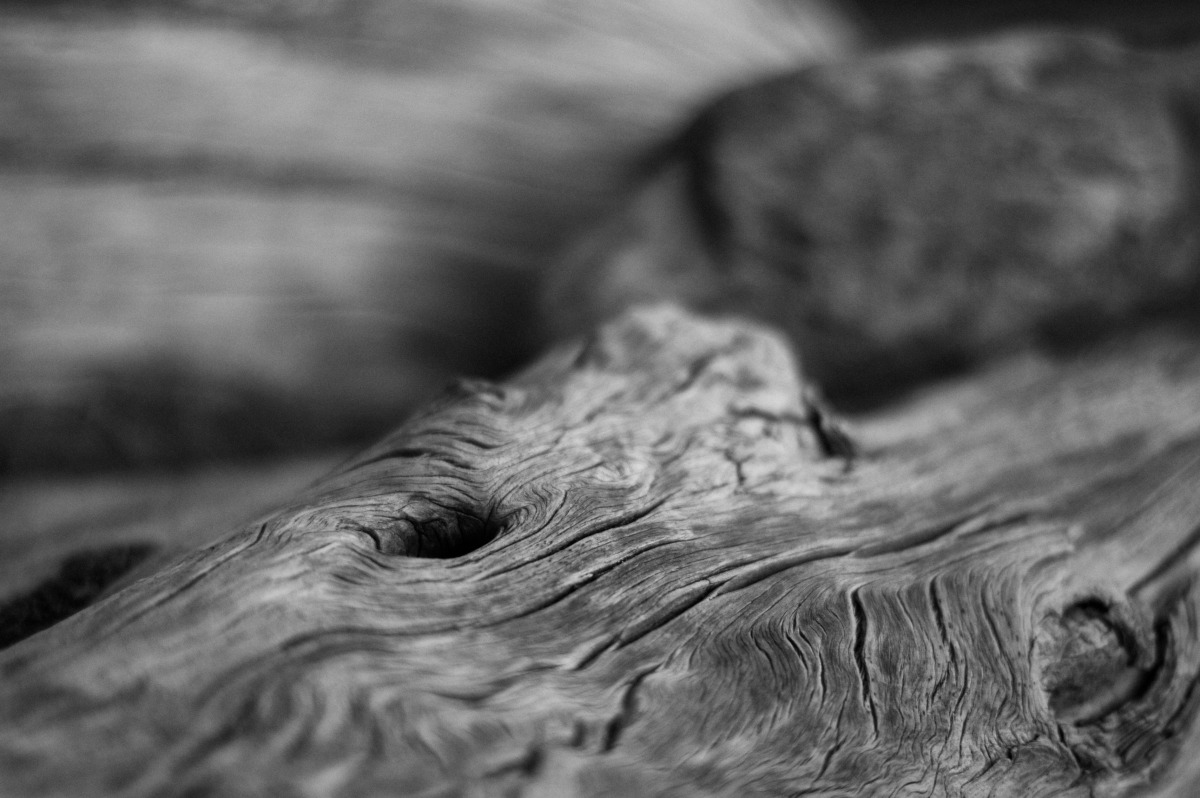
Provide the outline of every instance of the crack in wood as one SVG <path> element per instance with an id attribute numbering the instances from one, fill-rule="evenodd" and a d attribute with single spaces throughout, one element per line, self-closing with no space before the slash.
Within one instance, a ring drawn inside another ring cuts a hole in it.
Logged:
<path id="1" fill-rule="evenodd" d="M 638 692 L 646 679 L 663 668 L 663 663 L 657 663 L 641 670 L 625 685 L 618 711 L 606 724 L 600 751 L 604 753 L 610 753 L 616 748 L 625 732 L 634 721 L 639 711 Z"/>
<path id="2" fill-rule="evenodd" d="M 857 588 L 849 592 L 853 611 L 853 632 L 854 636 L 853 655 L 860 679 L 862 702 L 868 707 L 872 721 L 872 729 L 877 738 L 879 734 L 879 726 L 877 710 L 872 692 L 871 681 L 865 650 L 869 632 L 866 612 L 858 590 Z"/>
<path id="3" fill-rule="evenodd" d="M 837 458 L 845 461 L 845 470 L 850 471 L 857 456 L 857 447 L 853 440 L 836 420 L 824 410 L 815 398 L 807 397 L 805 403 L 805 421 L 814 434 L 821 454 L 828 458 Z"/>
<path id="4" fill-rule="evenodd" d="M 927 583 L 930 602 L 935 621 L 939 634 L 952 662 L 956 662 L 956 654 L 948 633 L 943 603 L 938 585 L 938 579 L 935 575 L 929 579 Z"/>
<path id="5" fill-rule="evenodd" d="M 833 760 L 843 748 L 845 743 L 842 733 L 843 720 L 848 697 L 844 695 L 839 708 L 838 716 L 833 726 L 834 732 L 834 740 L 833 745 L 826 749 L 817 773 L 813 778 L 814 783 L 819 782 L 825 777 Z"/>
<path id="6" fill-rule="evenodd" d="M 722 457 L 734 467 L 737 488 L 741 489 L 746 487 L 747 480 L 744 465 L 751 458 L 747 457 L 736 457 L 731 448 L 726 448 L 721 451 Z"/>
<path id="7" fill-rule="evenodd" d="M 935 702 L 941 690 L 949 677 L 951 669 L 957 669 L 957 654 L 954 645 L 949 636 L 942 599 L 938 585 L 938 580 L 935 575 L 927 581 L 927 590 L 931 609 L 940 638 L 949 660 L 946 666 L 940 670 L 930 696 L 931 704 Z"/>
<path id="8" fill-rule="evenodd" d="M 849 473 L 858 454 L 856 445 L 840 424 L 819 405 L 817 400 L 806 394 L 802 399 L 803 413 L 786 412 L 780 413 L 769 411 L 759 407 L 738 404 L 729 407 L 727 411 L 733 419 L 758 419 L 770 424 L 791 426 L 807 430 L 812 436 L 812 440 L 802 440 L 803 448 L 811 450 L 815 442 L 817 455 L 823 458 L 844 460 L 844 472 Z"/>
<path id="9" fill-rule="evenodd" d="M 483 773 L 484 778 L 495 779 L 510 775 L 515 775 L 528 779 L 535 779 L 541 771 L 546 757 L 545 748 L 539 745 L 531 745 L 527 750 L 509 762 L 497 765 Z"/>

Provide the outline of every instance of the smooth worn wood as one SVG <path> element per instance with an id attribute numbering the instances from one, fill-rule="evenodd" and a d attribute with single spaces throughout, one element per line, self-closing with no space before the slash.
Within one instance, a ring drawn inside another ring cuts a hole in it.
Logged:
<path id="1" fill-rule="evenodd" d="M 1200 740 L 1193 726 L 1200 661 L 1196 544 L 1200 507 L 1200 353 L 1193 330 L 1151 330 L 1067 361 L 1029 354 L 847 427 L 820 405 L 780 336 L 743 321 L 711 321 L 665 306 L 632 312 L 581 343 L 560 347 L 505 384 L 464 382 L 384 440 L 339 468 L 288 506 L 0 654 L 0 793 L 23 795 L 961 795 L 1050 796 L 1188 794 Z"/>

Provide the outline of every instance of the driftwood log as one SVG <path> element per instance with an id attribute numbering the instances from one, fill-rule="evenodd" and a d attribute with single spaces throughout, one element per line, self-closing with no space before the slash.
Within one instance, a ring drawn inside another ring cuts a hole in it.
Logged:
<path id="1" fill-rule="evenodd" d="M 0 654 L 0 792 L 5 794 L 236 795 L 1187 795 L 1197 774 L 1196 683 L 1200 670 L 1196 540 L 1200 509 L 1200 350 L 1186 330 L 1153 329 L 1064 363 L 1028 355 L 846 427 L 821 406 L 781 338 L 743 321 L 706 321 L 666 306 L 630 313 L 578 345 L 563 346 L 505 384 L 463 383 L 385 440 L 334 471 L 300 500 Z"/>
<path id="2" fill-rule="evenodd" d="M 1101 39 L 1052 36 L 886 54 L 784 76 L 723 98 L 663 150 L 611 219 L 572 251 L 553 296 L 560 329 L 584 330 L 503 384 L 465 380 L 381 442 L 336 468 L 290 502 L 230 534 L 215 523 L 186 555 L 145 565 L 114 589 L 112 578 L 151 549 L 133 540 L 66 563 L 57 580 L 3 566 L 29 589 L 1 605 L 0 662 L 0 795 L 776 796 L 780 795 L 1194 796 L 1200 776 L 1196 686 L 1200 670 L 1200 358 L 1196 322 L 1198 113 L 1196 55 L 1140 56 Z M 846 422 L 821 397 L 831 385 L 847 397 L 928 373 L 928 357 L 976 370 Z M 199 493 L 248 511 L 265 494 L 226 476 Z M 67 535 L 41 544 L 49 562 L 76 545 Z M 1105 342 L 1078 343 L 1079 329 L 1117 331 Z M 709 315 L 642 300 L 689 302 Z M 1176 320 L 1141 321 L 1170 306 Z"/>

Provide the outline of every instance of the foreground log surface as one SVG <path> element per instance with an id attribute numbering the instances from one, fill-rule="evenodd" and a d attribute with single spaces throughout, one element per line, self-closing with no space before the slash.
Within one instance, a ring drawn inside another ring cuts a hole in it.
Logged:
<path id="1" fill-rule="evenodd" d="M 1194 687 L 1200 667 L 1195 544 L 1200 520 L 1200 353 L 1192 330 L 1148 330 L 1061 363 L 1028 355 L 846 427 L 825 411 L 780 338 L 745 322 L 702 319 L 664 305 L 627 314 L 581 344 L 556 350 L 506 384 L 464 383 L 381 443 L 334 471 L 293 504 L 0 653 L 0 794 L 255 795 L 1185 795 L 1197 773 Z"/>

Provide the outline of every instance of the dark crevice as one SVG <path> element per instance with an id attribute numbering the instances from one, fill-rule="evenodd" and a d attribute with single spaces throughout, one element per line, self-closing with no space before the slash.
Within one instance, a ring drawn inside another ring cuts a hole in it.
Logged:
<path id="1" fill-rule="evenodd" d="M 856 446 L 850 437 L 830 415 L 826 413 L 816 401 L 809 400 L 806 404 L 806 422 L 813 432 L 822 455 L 828 458 L 839 458 L 851 462 L 856 454 Z"/>
<path id="2" fill-rule="evenodd" d="M 568 742 L 569 747 L 576 750 L 582 750 L 586 747 L 589 735 L 587 725 L 581 720 L 575 719 L 572 724 L 572 731 L 571 736 Z"/>
<path id="3" fill-rule="evenodd" d="M 709 369 L 712 363 L 727 352 L 714 352 L 698 358 L 690 364 L 683 381 L 674 387 L 673 392 L 682 394 L 690 390 Z"/>
<path id="4" fill-rule="evenodd" d="M 1000 655 L 1009 650 L 1004 636 L 999 628 L 995 614 L 989 606 L 987 599 L 987 589 L 985 585 L 981 590 L 980 601 L 980 611 L 997 646 L 997 651 Z"/>
<path id="5" fill-rule="evenodd" d="M 805 403 L 806 407 L 803 416 L 790 413 L 777 414 L 753 407 L 737 407 L 728 409 L 730 414 L 735 419 L 750 418 L 759 419 L 770 423 L 803 426 L 812 432 L 819 453 L 822 457 L 844 459 L 849 467 L 858 452 L 852 438 L 841 427 L 834 417 L 827 413 L 818 401 L 806 397 Z"/>
<path id="6" fill-rule="evenodd" d="M 0 648 L 8 647 L 67 618 L 91 604 L 111 585 L 154 552 L 159 547 L 149 543 L 131 543 L 78 552 L 66 558 L 55 575 L 40 584 L 29 592 L 0 604 Z"/>
<path id="7" fill-rule="evenodd" d="M 944 609 L 937 583 L 937 579 L 933 576 L 928 583 L 929 597 L 936 625 L 943 643 L 949 651 L 952 659 L 954 658 L 954 650 L 949 638 L 945 617 Z"/>
<path id="8" fill-rule="evenodd" d="M 962 718 L 961 712 L 963 703 L 965 701 L 969 687 L 970 667 L 969 668 L 970 658 L 962 660 L 962 681 L 951 716 L 953 718 Z"/>
<path id="9" fill-rule="evenodd" d="M 589 652 L 575 663 L 571 670 L 576 671 L 584 670 L 593 664 L 603 655 L 613 650 L 616 644 L 615 638 L 610 637 L 602 640 L 595 646 L 594 650 Z"/>
<path id="10" fill-rule="evenodd" d="M 844 742 L 841 731 L 846 702 L 845 697 L 839 709 L 837 721 L 834 726 L 834 733 L 835 737 L 834 744 L 826 750 L 822 759 L 822 763 L 818 771 L 813 780 L 814 783 L 820 782 L 825 776 L 833 760 L 843 748 Z"/>
<path id="11" fill-rule="evenodd" d="M 1149 664 L 1135 633 L 1118 617 L 1111 606 L 1098 599 L 1089 599 L 1072 605 L 1056 618 L 1043 679 L 1051 709 L 1062 724 L 1081 726 L 1097 723 L 1122 708 L 1143 698 L 1154 684 L 1167 659 L 1169 632 L 1164 621 L 1154 627 L 1154 648 Z"/>
<path id="12" fill-rule="evenodd" d="M 520 758 L 485 772 L 484 777 L 492 779 L 511 774 L 515 774 L 527 778 L 536 778 L 542 769 L 546 754 L 540 746 L 532 746 Z"/>
<path id="13" fill-rule="evenodd" d="M 1084 782 L 1102 770 L 1102 765 L 1086 752 L 1072 745 L 1061 725 L 1057 729 L 1058 743 L 1068 751 L 1077 769 L 1077 776 L 1071 785 L 1076 785 Z"/>
<path id="14" fill-rule="evenodd" d="M 854 658 L 859 673 L 861 685 L 861 698 L 870 711 L 873 729 L 877 736 L 879 731 L 877 711 L 871 689 L 871 681 L 868 664 L 865 655 L 866 638 L 868 634 L 867 617 L 858 590 L 854 590 L 850 595 L 853 610 L 855 639 L 854 646 Z"/>
<path id="15" fill-rule="evenodd" d="M 727 449 L 722 451 L 723 458 L 734 467 L 737 486 L 740 489 L 746 487 L 745 463 L 750 458 L 739 458 L 735 456 L 732 450 Z"/>
<path id="16" fill-rule="evenodd" d="M 656 665 L 639 672 L 626 686 L 618 713 L 612 717 L 606 725 L 601 750 L 606 753 L 611 752 L 619 742 L 624 732 L 631 724 L 639 711 L 638 692 L 645 679 L 660 669 L 661 665 Z"/>
<path id="17" fill-rule="evenodd" d="M 930 603 L 936 626 L 943 645 L 947 651 L 950 667 L 957 668 L 958 659 L 956 649 L 950 638 L 946 621 L 944 605 L 936 576 L 928 581 L 928 591 Z M 948 669 L 942 672 L 931 693 L 931 698 L 936 698 L 947 680 L 949 673 Z"/>

